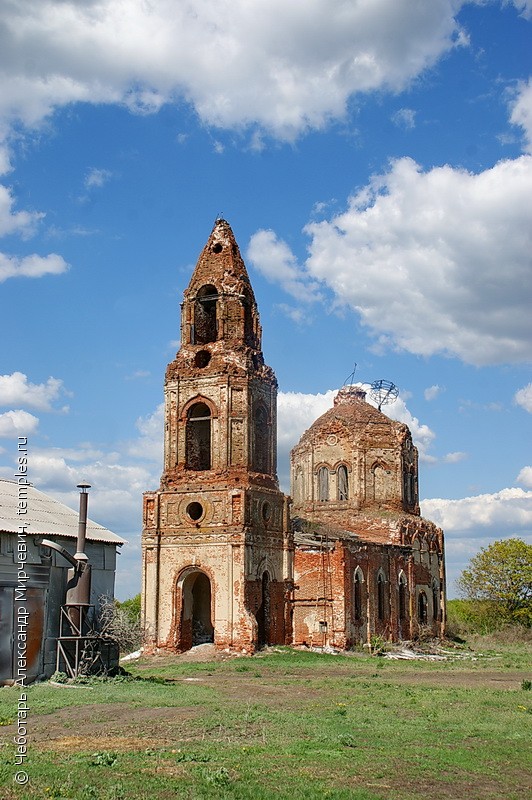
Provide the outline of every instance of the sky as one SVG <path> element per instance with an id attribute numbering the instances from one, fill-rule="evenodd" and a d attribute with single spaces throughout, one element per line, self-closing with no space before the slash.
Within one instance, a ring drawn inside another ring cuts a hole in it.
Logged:
<path id="1" fill-rule="evenodd" d="M 305 429 L 332 404 L 333 395 L 347 380 L 369 384 L 383 378 L 399 387 L 399 399 L 382 410 L 409 425 L 420 453 L 421 512 L 445 530 L 449 597 L 456 596 L 455 580 L 474 554 L 494 540 L 516 536 L 532 542 L 532 374 L 532 0 L 113 0 L 0 0 L 0 477 L 14 478 L 17 436 L 28 436 L 29 478 L 37 488 L 77 509 L 77 483 L 90 482 L 89 516 L 128 540 L 118 560 L 117 595 L 122 600 L 139 592 L 142 492 L 158 488 L 161 471 L 163 372 L 179 346 L 179 303 L 217 216 L 230 222 L 249 271 L 261 315 L 264 354 L 278 378 L 279 479 L 289 493 L 288 453 Z"/>

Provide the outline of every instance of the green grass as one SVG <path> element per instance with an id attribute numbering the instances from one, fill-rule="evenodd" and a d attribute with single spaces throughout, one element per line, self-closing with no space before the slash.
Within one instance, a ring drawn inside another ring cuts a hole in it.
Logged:
<path id="1" fill-rule="evenodd" d="M 401 662 L 361 656 L 337 656 L 289 650 L 246 658 L 195 664 L 166 659 L 144 660 L 129 667 L 136 680 L 96 681 L 84 688 L 59 688 L 44 684 L 28 688 L 31 713 L 28 727 L 39 741 L 30 742 L 28 765 L 30 784 L 22 789 L 13 784 L 14 760 L 13 728 L 4 725 L 12 719 L 19 688 L 4 688 L 0 693 L 0 719 L 4 719 L 0 774 L 0 798 L 54 798 L 78 800 L 140 800 L 232 798 L 246 800 L 268 798 L 353 800 L 415 800 L 425 798 L 521 800 L 530 785 L 530 742 L 532 738 L 532 695 L 523 686 L 529 679 L 530 649 L 521 644 L 487 651 L 475 661 L 435 662 Z"/>

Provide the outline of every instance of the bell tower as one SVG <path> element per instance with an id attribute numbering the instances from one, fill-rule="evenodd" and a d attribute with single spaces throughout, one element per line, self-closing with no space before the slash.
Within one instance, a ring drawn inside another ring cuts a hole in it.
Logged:
<path id="1" fill-rule="evenodd" d="M 219 648 L 253 649 L 264 644 L 289 642 L 289 620 L 286 599 L 291 587 L 293 544 L 289 531 L 288 500 L 279 490 L 276 472 L 276 413 L 277 383 L 272 369 L 265 365 L 261 349 L 261 330 L 258 311 L 249 277 L 231 228 L 226 221 L 218 218 L 197 263 L 181 307 L 181 348 L 166 370 L 165 391 L 164 467 L 159 490 L 144 494 L 142 607 L 149 648 L 181 651 L 210 640 Z"/>

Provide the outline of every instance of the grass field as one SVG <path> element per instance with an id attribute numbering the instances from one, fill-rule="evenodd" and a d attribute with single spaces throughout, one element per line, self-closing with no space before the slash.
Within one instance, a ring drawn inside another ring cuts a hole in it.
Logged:
<path id="1" fill-rule="evenodd" d="M 476 658 L 441 662 L 395 661 L 364 655 L 330 655 L 285 649 L 249 657 L 197 662 L 174 656 L 144 659 L 127 666 L 133 678 L 98 681 L 76 687 L 42 684 L 29 687 L 29 783 L 22 788 L 14 783 L 14 724 L 19 687 L 0 689 L 0 720 L 2 727 L 0 798 L 71 798 L 75 800 L 158 800 L 169 798 L 288 798 L 292 800 L 320 798 L 367 800 L 432 798 L 522 800 L 531 796 L 532 693 L 530 689 L 530 646 L 516 645 L 476 654 Z"/>

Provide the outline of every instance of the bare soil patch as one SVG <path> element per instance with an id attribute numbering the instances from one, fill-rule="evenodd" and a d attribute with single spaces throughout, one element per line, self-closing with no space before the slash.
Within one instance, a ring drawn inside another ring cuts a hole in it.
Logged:
<path id="1" fill-rule="evenodd" d="M 144 749 L 150 747 L 164 747 L 170 741 L 180 738 L 200 712 L 199 707 L 133 707 L 125 702 L 114 704 L 95 704 L 62 708 L 53 713 L 34 717 L 32 721 L 31 739 L 40 749 L 61 751 L 65 750 L 110 749 L 115 750 Z M 15 732 L 15 726 L 10 726 L 5 729 L 8 733 Z"/>

